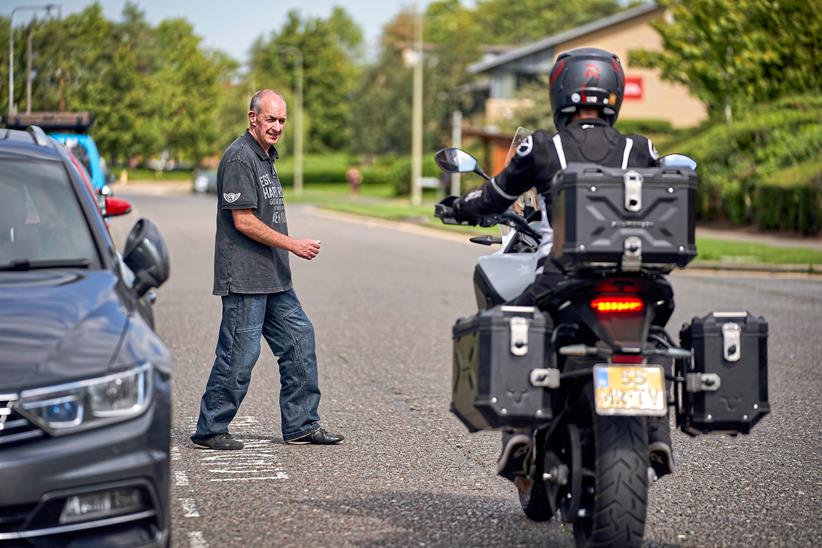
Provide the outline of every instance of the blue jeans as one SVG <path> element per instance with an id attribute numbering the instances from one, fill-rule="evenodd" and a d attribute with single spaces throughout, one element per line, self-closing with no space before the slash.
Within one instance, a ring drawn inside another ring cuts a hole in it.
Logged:
<path id="1" fill-rule="evenodd" d="M 222 318 L 214 363 L 202 398 L 196 432 L 191 438 L 195 442 L 216 434 L 227 433 L 228 428 L 248 390 L 252 370 L 261 352 L 260 340 L 263 336 L 278 359 L 281 383 L 280 404 L 283 438 L 287 441 L 312 433 L 319 428 L 318 408 L 320 397 L 313 325 L 304 312 L 293 289 L 272 294 L 231 294 L 222 297 Z"/>

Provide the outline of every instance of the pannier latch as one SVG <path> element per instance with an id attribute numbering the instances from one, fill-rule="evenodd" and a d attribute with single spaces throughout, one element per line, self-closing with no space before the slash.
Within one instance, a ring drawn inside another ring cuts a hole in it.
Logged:
<path id="1" fill-rule="evenodd" d="M 630 236 L 624 240 L 624 250 L 621 267 L 624 272 L 637 272 L 641 269 L 642 259 L 642 240 L 636 236 Z"/>
<path id="2" fill-rule="evenodd" d="M 518 317 L 512 317 L 510 320 L 511 342 L 510 350 L 513 355 L 518 356 L 523 356 L 527 354 L 528 350 L 528 331 L 529 323 L 526 318 Z"/>
<path id="3" fill-rule="evenodd" d="M 560 370 L 555 368 L 537 368 L 530 371 L 530 382 L 532 386 L 548 388 L 558 388 L 560 385 Z"/>
<path id="4" fill-rule="evenodd" d="M 721 379 L 717 373 L 688 373 L 686 376 L 686 391 L 692 393 L 716 391 L 718 390 L 721 384 Z"/>
<path id="5" fill-rule="evenodd" d="M 727 322 L 722 325 L 723 351 L 724 359 L 729 362 L 736 362 L 740 360 L 741 356 L 741 328 L 737 323 L 731 322 Z"/>
<path id="6" fill-rule="evenodd" d="M 643 176 L 635 171 L 631 170 L 624 174 L 625 200 L 625 207 L 628 211 L 637 212 L 642 209 L 642 194 Z"/>

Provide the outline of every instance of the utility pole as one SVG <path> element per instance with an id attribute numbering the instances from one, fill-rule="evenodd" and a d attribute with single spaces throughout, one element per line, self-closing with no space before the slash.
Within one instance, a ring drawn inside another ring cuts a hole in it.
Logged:
<path id="1" fill-rule="evenodd" d="M 14 105 L 14 39 L 13 18 L 16 11 L 27 11 L 46 10 L 48 15 L 53 8 L 57 8 L 60 13 L 62 7 L 58 4 L 46 4 L 44 5 L 24 5 L 15 7 L 11 12 L 9 19 L 9 86 L 8 113 L 12 114 L 16 112 Z"/>
<path id="2" fill-rule="evenodd" d="M 416 61 L 413 67 L 413 94 L 412 117 L 412 147 L 411 204 L 417 206 L 422 204 L 422 189 L 420 185 L 420 180 L 422 176 L 422 162 L 423 134 L 422 130 L 423 118 L 423 46 L 422 35 L 423 20 L 419 4 L 419 2 L 415 2 L 415 37 Z"/>
<path id="3" fill-rule="evenodd" d="M 32 33 L 34 21 L 29 23 L 27 42 L 27 69 L 26 92 L 26 112 L 28 115 L 31 111 L 31 102 L 32 80 Z"/>
<path id="4" fill-rule="evenodd" d="M 297 65 L 295 69 L 296 84 L 295 85 L 295 105 L 296 109 L 295 122 L 294 151 L 295 162 L 294 167 L 294 189 L 295 195 L 300 196 L 303 192 L 303 96 L 304 62 L 302 52 L 296 47 L 275 44 L 276 48 L 285 52 L 293 54 L 297 57 Z"/>
<path id="5" fill-rule="evenodd" d="M 459 110 L 455 110 L 452 115 L 452 147 L 461 148 L 462 124 L 462 112 Z M 451 195 L 458 196 L 461 194 L 461 180 L 460 173 L 451 173 Z"/>

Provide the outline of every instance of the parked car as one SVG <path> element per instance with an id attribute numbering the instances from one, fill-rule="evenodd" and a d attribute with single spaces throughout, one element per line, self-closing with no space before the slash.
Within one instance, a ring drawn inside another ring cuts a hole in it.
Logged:
<path id="1" fill-rule="evenodd" d="M 132 208 L 131 204 L 127 200 L 120 198 L 116 198 L 109 194 L 96 190 L 91 182 L 91 178 L 85 166 L 67 146 L 66 148 L 69 158 L 72 164 L 77 171 L 83 182 L 86 189 L 96 202 L 101 213 L 108 226 L 108 218 L 126 214 L 131 212 Z"/>
<path id="2" fill-rule="evenodd" d="M 64 148 L 36 126 L 25 131 L 0 129 L 0 379 L 0 545 L 27 546 L 166 546 L 169 538 L 170 352 L 153 330 L 150 290 L 163 284 L 169 276 L 168 250 L 154 223 L 140 218 L 130 233 L 120 257 L 96 203 Z"/>
<path id="3" fill-rule="evenodd" d="M 217 193 L 217 170 L 210 169 L 212 170 L 196 169 L 194 173 L 192 184 L 192 191 L 196 193 Z"/>
<path id="4" fill-rule="evenodd" d="M 93 187 L 99 192 L 104 192 L 106 188 L 114 179 L 113 175 L 106 169 L 92 135 L 88 133 L 95 120 L 94 113 L 87 112 L 42 111 L 43 112 L 15 113 L 4 116 L 4 121 L 7 128 L 23 130 L 30 126 L 35 125 L 47 131 L 49 135 L 67 147 L 85 167 L 90 177 Z"/>

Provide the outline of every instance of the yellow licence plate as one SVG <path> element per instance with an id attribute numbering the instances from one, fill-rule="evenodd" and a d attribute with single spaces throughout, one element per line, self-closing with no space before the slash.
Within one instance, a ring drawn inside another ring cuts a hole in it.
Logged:
<path id="1" fill-rule="evenodd" d="M 657 365 L 628 365 L 602 364 L 594 366 L 594 384 L 596 413 L 600 415 L 639 415 L 662 416 L 667 413 L 667 399 L 665 390 L 664 375 L 662 367 Z"/>

